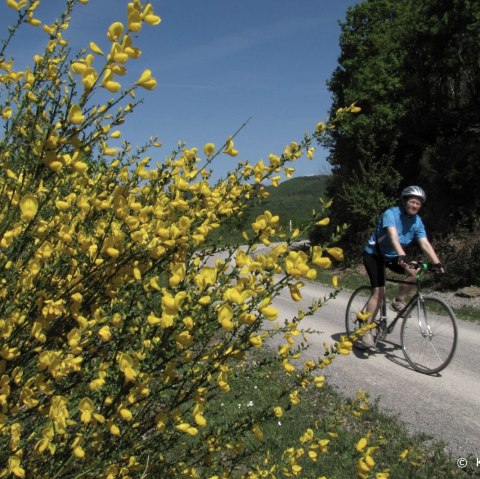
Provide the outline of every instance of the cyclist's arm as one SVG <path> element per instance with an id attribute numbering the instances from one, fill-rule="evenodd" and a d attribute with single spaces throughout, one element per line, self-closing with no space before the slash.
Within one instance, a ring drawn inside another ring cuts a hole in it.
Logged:
<path id="1" fill-rule="evenodd" d="M 396 227 L 392 226 L 388 226 L 387 228 L 386 226 L 387 235 L 391 243 L 391 244 L 398 256 L 406 256 L 406 254 L 398 238 L 398 232 Z"/>
<path id="2" fill-rule="evenodd" d="M 397 228 L 393 226 L 390 226 L 386 228 L 388 236 L 394 249 L 398 256 L 399 263 L 405 270 L 405 271 L 410 273 L 416 269 L 408 262 L 407 256 L 398 238 L 398 232 Z"/>
<path id="3" fill-rule="evenodd" d="M 431 262 L 431 263 L 440 265 L 441 263 L 430 242 L 427 237 L 424 237 L 417 240 L 422 250 L 427 256 Z M 443 266 L 440 272 L 444 272 Z"/>

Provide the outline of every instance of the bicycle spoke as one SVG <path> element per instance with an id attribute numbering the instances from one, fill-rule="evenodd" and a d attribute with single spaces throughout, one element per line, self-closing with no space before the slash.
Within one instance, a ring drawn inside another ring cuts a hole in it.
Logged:
<path id="1" fill-rule="evenodd" d="M 402 348 L 406 359 L 413 368 L 420 372 L 431 374 L 441 371 L 449 364 L 455 352 L 457 339 L 457 329 L 455 317 L 450 308 L 442 301 L 436 298 L 424 297 L 418 301 L 408 313 L 408 317 L 404 319 L 401 331 Z"/>

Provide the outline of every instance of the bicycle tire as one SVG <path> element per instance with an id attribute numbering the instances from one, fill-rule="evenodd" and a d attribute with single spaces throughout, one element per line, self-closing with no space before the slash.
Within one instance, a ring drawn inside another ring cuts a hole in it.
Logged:
<path id="1" fill-rule="evenodd" d="M 458 329 L 455 315 L 449 306 L 438 298 L 423 296 L 418 299 L 406 313 L 401 326 L 401 343 L 403 352 L 407 361 L 414 370 L 426 374 L 435 374 L 446 368 L 453 358 L 456 349 L 458 336 Z"/>
<path id="2" fill-rule="evenodd" d="M 366 309 L 366 306 L 372 294 L 372 287 L 364 285 L 357 288 L 352 294 L 348 302 L 345 317 L 345 328 L 348 335 L 352 334 L 364 324 L 357 317 L 358 312 L 364 313 Z"/>

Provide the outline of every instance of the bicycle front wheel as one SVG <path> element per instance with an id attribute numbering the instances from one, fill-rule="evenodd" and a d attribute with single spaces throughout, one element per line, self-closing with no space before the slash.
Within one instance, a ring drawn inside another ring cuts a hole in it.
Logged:
<path id="1" fill-rule="evenodd" d="M 456 349 L 458 331 L 455 316 L 450 307 L 439 299 L 431 297 L 419 297 L 418 299 L 405 315 L 401 329 L 401 342 L 404 356 L 413 369 L 419 372 L 427 374 L 433 374 L 442 370 L 449 364 L 453 357 Z"/>
<path id="2" fill-rule="evenodd" d="M 358 329 L 366 323 L 360 319 L 358 313 L 364 314 L 366 311 L 367 304 L 372 294 L 372 290 L 370 286 L 361 286 L 353 292 L 349 300 L 347 307 L 345 319 L 345 325 L 347 334 L 350 335 L 354 333 Z"/>

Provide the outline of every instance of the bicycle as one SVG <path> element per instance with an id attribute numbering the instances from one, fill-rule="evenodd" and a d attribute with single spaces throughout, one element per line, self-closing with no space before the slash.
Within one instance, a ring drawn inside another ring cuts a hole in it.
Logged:
<path id="1" fill-rule="evenodd" d="M 402 350 L 406 360 L 414 370 L 426 374 L 435 374 L 446 368 L 453 358 L 456 349 L 458 332 L 456 316 L 448 305 L 440 299 L 422 294 L 421 285 L 423 272 L 432 271 L 432 267 L 426 263 L 418 263 L 418 270 L 415 284 L 416 292 L 401 311 L 397 313 L 393 320 L 388 324 L 387 319 L 387 306 L 386 295 L 383 297 L 379 312 L 381 317 L 373 320 L 376 326 L 372 331 L 376 348 L 378 342 L 385 340 L 387 335 L 393 331 L 397 323 L 402 320 L 400 336 Z M 347 306 L 345 321 L 347 333 L 350 337 L 355 331 L 366 324 L 366 306 L 372 294 L 372 288 L 368 286 L 361 286 L 352 293 Z M 403 284 L 405 281 L 387 278 L 388 282 Z"/>

